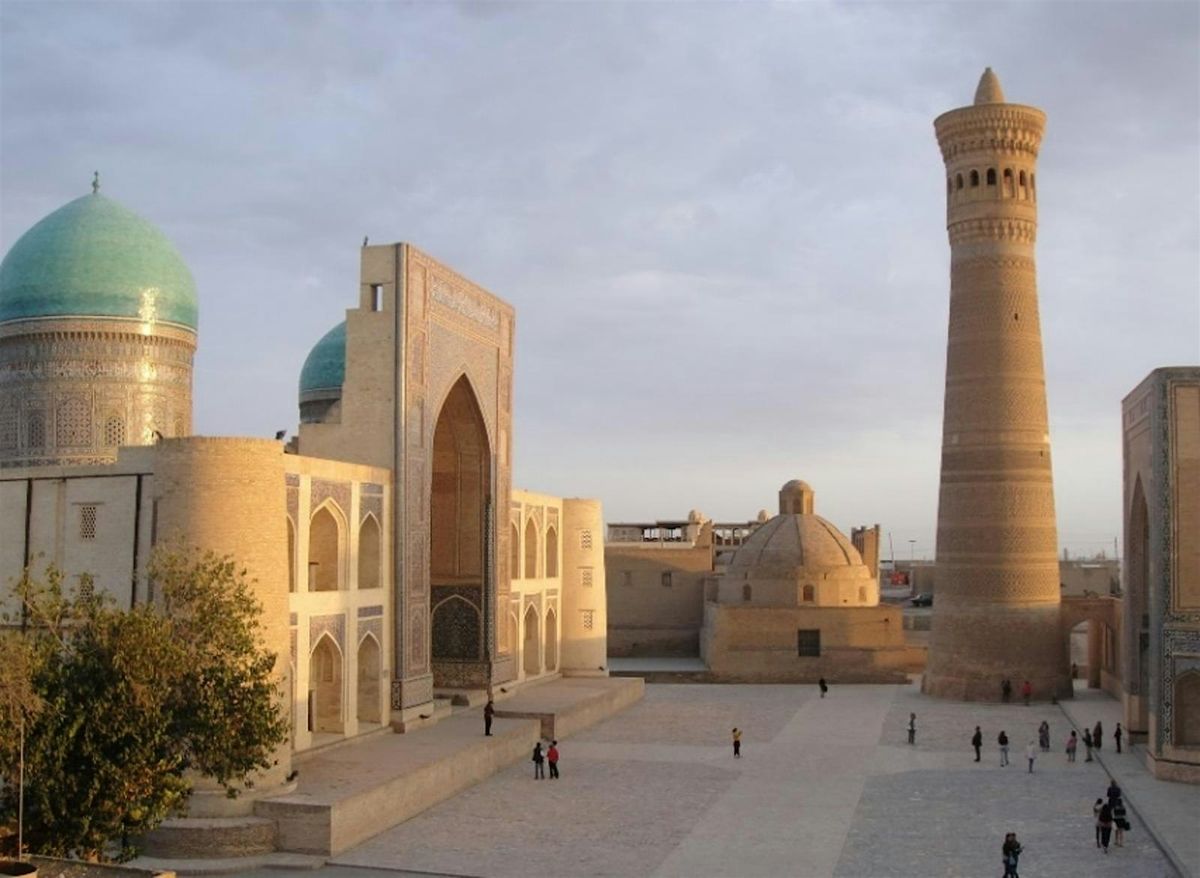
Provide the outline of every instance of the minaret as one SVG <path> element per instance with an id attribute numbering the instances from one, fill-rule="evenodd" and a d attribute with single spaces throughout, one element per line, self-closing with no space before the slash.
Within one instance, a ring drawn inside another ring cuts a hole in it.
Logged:
<path id="1" fill-rule="evenodd" d="M 997 76 L 988 68 L 980 79 L 973 105 L 939 115 L 934 124 L 946 168 L 947 226 L 951 250 L 951 283 L 936 561 L 936 599 L 924 691 L 935 696 L 971 700 L 1000 700 L 1002 678 L 1011 679 L 1014 700 L 1027 679 L 1037 700 L 1070 694 L 1066 641 L 1059 629 L 1060 585 L 1045 384 L 1036 285 L 1036 162 L 1046 116 L 1037 108 L 1006 102 Z"/>

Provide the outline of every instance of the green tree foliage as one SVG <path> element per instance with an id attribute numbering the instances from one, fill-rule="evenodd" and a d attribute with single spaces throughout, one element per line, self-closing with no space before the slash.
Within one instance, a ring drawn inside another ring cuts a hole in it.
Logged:
<path id="1" fill-rule="evenodd" d="M 68 588 L 60 571 L 50 566 L 39 582 L 27 574 L 12 587 L 10 627 L 0 633 L 0 654 L 24 657 L 0 668 L 0 825 L 16 824 L 17 737 L 10 733 L 25 716 L 25 834 L 27 850 L 48 855 L 127 858 L 135 853 L 131 841 L 184 808 L 195 772 L 217 779 L 231 796 L 252 783 L 254 772 L 271 767 L 273 750 L 287 738 L 287 723 L 278 708 L 279 694 L 272 672 L 276 658 L 262 646 L 260 609 L 243 571 L 230 558 L 178 549 L 156 550 L 148 572 L 155 599 L 125 611 L 94 591 L 86 577 Z"/>

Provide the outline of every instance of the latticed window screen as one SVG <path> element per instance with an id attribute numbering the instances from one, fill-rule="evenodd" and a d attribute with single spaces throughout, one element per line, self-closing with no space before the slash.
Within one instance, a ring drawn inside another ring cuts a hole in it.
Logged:
<path id="1" fill-rule="evenodd" d="M 104 427 L 104 444 L 107 446 L 119 446 L 125 444 L 125 425 L 123 419 L 115 416 L 107 418 Z"/>
<path id="2" fill-rule="evenodd" d="M 0 410 L 0 449 L 11 450 L 17 448 L 18 438 L 18 417 L 16 407 L 10 405 Z"/>
<path id="3" fill-rule="evenodd" d="M 26 427 L 27 442 L 29 447 L 34 448 L 43 448 L 46 444 L 45 416 L 40 412 L 35 412 L 28 415 Z"/>
<path id="4" fill-rule="evenodd" d="M 820 629 L 798 629 L 798 654 L 802 657 L 819 657 L 821 654 L 820 643 Z"/>
<path id="5" fill-rule="evenodd" d="M 56 444 L 60 447 L 77 447 L 90 445 L 92 441 L 91 432 L 91 414 L 89 406 L 84 400 L 77 398 L 69 398 L 60 403 L 56 412 Z"/>
<path id="6" fill-rule="evenodd" d="M 589 609 L 581 610 L 583 619 L 583 628 L 586 630 L 592 630 L 594 625 L 594 610 Z"/>
<path id="7" fill-rule="evenodd" d="M 582 550 L 591 550 L 593 545 L 592 540 L 592 531 L 589 529 L 584 529 L 580 531 L 580 546 Z"/>
<path id="8" fill-rule="evenodd" d="M 79 577 L 79 582 L 78 593 L 80 598 L 89 599 L 94 596 L 94 581 L 91 575 L 84 574 Z"/>
<path id="9" fill-rule="evenodd" d="M 582 587 L 591 587 L 593 584 L 593 568 L 589 567 L 580 568 L 580 582 Z"/>
<path id="10" fill-rule="evenodd" d="M 79 507 L 79 530 L 80 538 L 84 540 L 95 540 L 97 531 L 97 524 L 98 506 L 95 504 L 81 504 Z"/>

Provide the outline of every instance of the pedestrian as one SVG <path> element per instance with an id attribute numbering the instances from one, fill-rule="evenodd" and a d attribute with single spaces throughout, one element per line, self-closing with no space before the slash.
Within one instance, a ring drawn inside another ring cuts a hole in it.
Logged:
<path id="1" fill-rule="evenodd" d="M 1105 854 L 1109 854 L 1109 846 L 1111 838 L 1113 825 L 1112 807 L 1109 804 L 1103 803 L 1099 813 L 1098 819 L 1100 830 L 1100 840 Z"/>
<path id="2" fill-rule="evenodd" d="M 1008 755 L 1009 745 L 1009 739 L 1004 730 L 1001 730 L 998 736 L 998 742 L 1000 753 L 1000 767 L 1006 767 L 1009 763 Z"/>
<path id="3" fill-rule="evenodd" d="M 1083 737 L 1086 753 L 1085 762 L 1093 762 L 1092 747 L 1093 743 L 1090 730 L 1085 728 Z"/>
<path id="4" fill-rule="evenodd" d="M 732 729 L 732 733 L 733 754 L 735 758 L 740 758 L 740 749 L 741 745 L 742 731 L 736 727 Z"/>
<path id="5" fill-rule="evenodd" d="M 1106 792 L 1106 796 L 1110 804 L 1113 804 L 1115 800 L 1122 798 L 1122 792 L 1119 786 L 1115 780 L 1110 778 L 1110 782 Z"/>
<path id="6" fill-rule="evenodd" d="M 1011 682 L 1008 678 L 1004 678 L 1001 683 L 1002 701 L 1007 704 L 1010 700 L 1012 690 L 1012 686 Z"/>
<path id="7" fill-rule="evenodd" d="M 979 726 L 975 726 L 975 731 L 971 739 L 971 744 L 975 752 L 975 762 L 980 762 L 982 741 L 983 741 L 981 730 Z"/>
<path id="8" fill-rule="evenodd" d="M 1028 763 L 1028 773 L 1033 773 L 1034 764 L 1038 751 L 1033 739 L 1029 739 L 1026 750 L 1026 755 Z"/>
<path id="9" fill-rule="evenodd" d="M 559 779 L 558 763 L 560 758 L 556 740 L 552 740 L 549 748 L 547 752 L 547 760 L 549 767 L 550 779 Z"/>
<path id="10" fill-rule="evenodd" d="M 1122 743 L 1123 731 L 1119 722 L 1118 721 L 1114 734 L 1115 745 L 1116 753 L 1120 754 L 1122 751 Z"/>
<path id="11" fill-rule="evenodd" d="M 1022 694 L 1025 706 L 1029 706 L 1032 693 L 1032 686 L 1029 680 L 1026 679 L 1022 686 Z"/>
<path id="12" fill-rule="evenodd" d="M 820 693 L 820 697 L 823 698 L 825 697 L 828 691 L 828 686 L 827 682 L 824 677 L 820 677 L 818 683 Z"/>
<path id="13" fill-rule="evenodd" d="M 1098 848 L 1102 846 L 1102 837 L 1100 819 L 1100 814 L 1104 803 L 1103 800 L 1098 798 L 1093 807 L 1095 834 L 1096 845 Z"/>
<path id="14" fill-rule="evenodd" d="M 1094 726 L 1092 735 L 1093 739 L 1093 745 L 1096 750 L 1100 750 L 1102 745 L 1102 726 L 1101 721 L 1098 720 Z"/>
<path id="15" fill-rule="evenodd" d="M 1016 833 L 1008 832 L 1002 846 L 1002 853 L 1004 869 L 1004 878 L 1019 878 L 1018 871 L 1019 856 L 1022 852 L 1022 847 L 1016 838 Z"/>
<path id="16" fill-rule="evenodd" d="M 535 779 L 544 779 L 545 775 L 544 770 L 544 756 L 541 741 L 535 743 L 532 755 L 532 760 L 535 767 Z"/>
<path id="17" fill-rule="evenodd" d="M 1040 749 L 1044 752 L 1049 752 L 1050 748 L 1050 728 L 1048 722 L 1043 720 L 1039 727 L 1038 732 L 1039 743 Z"/>
<path id="18" fill-rule="evenodd" d="M 489 698 L 485 705 L 483 713 L 485 726 L 485 736 L 492 736 L 491 730 L 495 711 L 493 699 Z"/>
<path id="19" fill-rule="evenodd" d="M 1078 742 L 1076 731 L 1072 730 L 1066 742 L 1066 748 L 1067 760 L 1070 764 L 1075 762 Z"/>
<path id="20" fill-rule="evenodd" d="M 911 712 L 907 730 L 908 736 L 908 744 L 913 745 L 915 744 L 916 723 L 916 714 Z"/>
<path id="21" fill-rule="evenodd" d="M 1119 797 L 1112 804 L 1112 814 L 1115 833 L 1114 842 L 1116 846 L 1123 846 L 1124 834 L 1130 827 L 1127 815 L 1127 811 L 1123 803 L 1123 799 Z"/>

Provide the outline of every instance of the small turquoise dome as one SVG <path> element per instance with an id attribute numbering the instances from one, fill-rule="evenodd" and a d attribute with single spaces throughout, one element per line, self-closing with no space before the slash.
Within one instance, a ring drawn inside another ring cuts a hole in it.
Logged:
<path id="1" fill-rule="evenodd" d="M 344 320 L 323 336 L 312 349 L 304 362 L 300 375 L 299 389 L 301 396 L 314 392 L 340 390 L 344 381 L 346 348 L 346 324 Z"/>
<path id="2" fill-rule="evenodd" d="M 16 242 L 0 264 L 0 322 L 41 317 L 111 317 L 177 325 L 196 330 L 198 322 L 197 294 L 191 273 L 170 241 L 153 225 L 107 197 L 94 192 L 70 202 L 39 221 Z"/>

